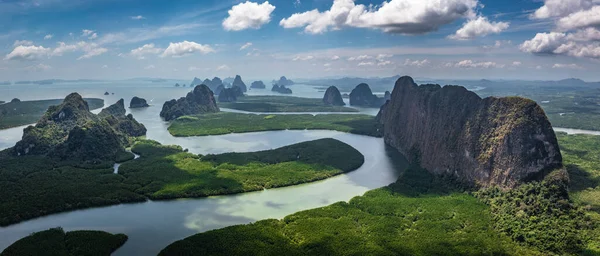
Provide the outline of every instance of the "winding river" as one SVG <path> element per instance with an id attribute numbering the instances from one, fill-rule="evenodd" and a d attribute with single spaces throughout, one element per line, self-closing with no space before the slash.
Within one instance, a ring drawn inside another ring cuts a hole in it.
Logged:
<path id="1" fill-rule="evenodd" d="M 137 86 L 112 88 L 108 92 L 116 91 L 115 95 L 102 96 L 104 89 L 90 88 L 76 88 L 85 97 L 104 97 L 106 105 L 110 105 L 122 97 L 127 101 L 133 96 L 143 97 L 150 101 L 151 107 L 143 109 L 133 109 L 129 111 L 148 128 L 147 138 L 166 144 L 176 144 L 188 149 L 191 153 L 202 154 L 232 152 L 248 152 L 276 148 L 305 141 L 323 138 L 334 138 L 353 146 L 365 156 L 365 162 L 362 167 L 349 173 L 313 183 L 241 194 L 194 199 L 183 199 L 168 201 L 150 201 L 134 204 L 126 204 L 60 213 L 34 219 L 0 229 L 0 251 L 19 239 L 35 232 L 59 226 L 67 230 L 101 230 L 113 233 L 126 233 L 130 239 L 113 255 L 156 255 L 162 248 L 175 241 L 196 233 L 232 225 L 243 224 L 269 218 L 280 218 L 299 211 L 325 206 L 338 201 L 346 201 L 367 191 L 387 185 L 395 181 L 401 171 L 407 167 L 407 161 L 394 150 L 385 146 L 382 139 L 331 131 L 318 130 L 302 131 L 278 131 L 181 138 L 171 136 L 167 130 L 168 124 L 158 117 L 162 103 L 168 99 L 183 96 L 188 89 L 170 88 L 141 88 Z M 0 131 L 0 149 L 11 147 L 20 139 L 24 126 Z M 62 91 L 55 91 L 36 97 L 22 95 L 23 99 L 33 99 L 53 97 L 61 98 L 75 89 L 67 87 Z M 377 112 L 369 109 L 360 111 L 371 115 Z M 114 172 L 118 172 L 117 164 Z"/>
<path id="2" fill-rule="evenodd" d="M 401 172 L 408 165 L 404 157 L 385 145 L 382 139 L 331 131 L 316 130 L 304 131 L 278 131 L 181 138 L 171 136 L 167 131 L 167 123 L 158 118 L 162 103 L 167 100 L 183 96 L 191 88 L 165 88 L 164 86 L 148 85 L 133 84 L 97 84 L 74 88 L 73 85 L 55 86 L 50 90 L 41 86 L 31 86 L 33 90 L 19 91 L 12 89 L 0 88 L 0 95 L 9 95 L 23 100 L 49 98 L 61 98 L 73 91 L 77 91 L 85 97 L 105 98 L 105 104 L 109 105 L 121 98 L 128 100 L 135 95 L 146 98 L 152 106 L 148 108 L 130 110 L 134 117 L 148 128 L 147 138 L 166 144 L 176 144 L 188 149 L 191 153 L 202 154 L 232 152 L 246 152 L 271 149 L 309 140 L 329 137 L 345 142 L 360 151 L 365 157 L 365 164 L 355 171 L 317 182 L 294 186 L 241 194 L 194 199 L 183 199 L 168 201 L 150 201 L 134 204 L 126 204 L 67 212 L 38 218 L 6 227 L 0 229 L 0 251 L 19 239 L 37 231 L 59 226 L 67 230 L 102 230 L 113 233 L 126 233 L 130 239 L 113 255 L 156 255 L 162 248 L 175 241 L 196 233 L 232 225 L 248 223 L 267 218 L 280 218 L 298 211 L 325 206 L 338 201 L 346 201 L 367 191 L 387 185 L 395 181 Z M 24 126 L 0 131 L 0 149 L 11 147 L 20 139 Z M 294 89 L 294 93 L 306 91 L 305 97 L 316 97 L 323 94 L 310 91 L 315 89 L 302 87 L 301 90 Z M 360 109 L 361 113 L 373 115 L 377 113 L 377 109 Z M 101 96 L 104 90 L 115 93 L 115 95 Z M 118 164 L 114 171 L 118 176 Z"/>

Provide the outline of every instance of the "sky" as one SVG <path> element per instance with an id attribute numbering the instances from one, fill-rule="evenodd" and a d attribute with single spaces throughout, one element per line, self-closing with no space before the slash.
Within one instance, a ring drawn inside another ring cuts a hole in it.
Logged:
<path id="1" fill-rule="evenodd" d="M 238 74 L 248 78 L 271 79 L 284 75 L 291 78 L 310 78 L 356 76 L 364 77 L 406 75 L 423 78 L 454 79 L 505 79 L 554 80 L 574 77 L 590 81 L 600 81 L 600 0 L 308 0 L 235 1 L 231 0 L 188 0 L 168 1 L 146 0 L 0 0 L 0 81 L 51 79 L 124 79 L 142 77 L 183 79 L 232 76 Z"/>

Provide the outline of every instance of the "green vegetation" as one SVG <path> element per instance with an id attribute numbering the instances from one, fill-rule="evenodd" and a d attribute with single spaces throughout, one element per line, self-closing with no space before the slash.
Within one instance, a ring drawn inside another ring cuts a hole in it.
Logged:
<path id="1" fill-rule="evenodd" d="M 322 99 L 306 98 L 283 96 L 248 96 L 238 98 L 237 102 L 224 102 L 218 103 L 218 107 L 253 112 L 360 112 L 353 108 L 338 106 L 328 106 L 323 103 Z"/>
<path id="2" fill-rule="evenodd" d="M 61 228 L 53 228 L 48 230 L 34 233 L 17 241 L 5 249 L 0 256 L 35 256 L 39 255 L 56 256 L 109 256 L 127 241 L 128 237 L 123 234 L 112 234 L 100 231 L 76 231 L 66 232 Z"/>
<path id="3" fill-rule="evenodd" d="M 152 141 L 145 141 L 138 143 L 131 150 L 142 156 L 138 161 L 123 164 L 119 171 L 126 179 L 124 183 L 145 184 L 135 191 L 153 199 L 165 199 L 187 197 L 201 197 L 213 195 L 238 193 L 299 184 L 323 179 L 359 168 L 365 162 L 362 154 L 347 144 L 333 139 L 322 139 L 292 145 L 272 150 L 248 153 L 229 153 L 217 155 L 198 156 L 193 154 L 184 152 L 179 146 L 164 146 Z"/>
<path id="4" fill-rule="evenodd" d="M 308 114 L 292 115 L 257 115 L 221 112 L 219 113 L 209 114 L 194 116 L 186 116 L 178 118 L 170 125 L 168 129 L 171 134 L 175 136 L 195 136 L 218 135 L 233 133 L 255 132 L 260 131 L 283 130 L 325 129 L 377 137 L 381 137 L 380 127 L 373 116 L 363 115 L 332 114 L 322 115 L 312 115 Z"/>
<path id="5" fill-rule="evenodd" d="M 362 165 L 364 161 L 362 154 L 347 144 L 333 139 L 322 139 L 292 145 L 278 149 L 249 153 L 231 153 L 216 155 L 200 156 L 185 152 L 178 146 L 165 146 L 153 141 L 138 141 L 131 150 L 140 155 L 139 159 L 121 164 L 118 175 L 113 173 L 112 164 L 99 169 L 86 169 L 73 167 L 66 162 L 58 162 L 49 158 L 37 156 L 13 157 L 8 150 L 0 152 L 0 210 L 0 227 L 25 220 L 53 213 L 85 208 L 132 202 L 140 202 L 150 199 L 167 199 L 237 193 L 298 184 L 323 179 L 356 169 Z"/>
<path id="6" fill-rule="evenodd" d="M 18 102 L 11 102 L 0 105 L 0 129 L 4 129 L 35 123 L 41 118 L 49 107 L 61 104 L 64 100 L 60 99 L 56 99 L 54 100 L 22 101 Z M 91 98 L 92 99 L 85 99 L 89 106 L 90 110 L 101 108 L 104 104 L 104 100 Z"/>
<path id="7" fill-rule="evenodd" d="M 176 242 L 163 249 L 160 255 L 532 255 L 544 255 L 524 247 L 494 229 L 491 214 L 488 207 L 476 198 L 453 188 L 442 180 L 434 178 L 426 171 L 414 169 L 408 171 L 395 183 L 387 187 L 370 191 L 363 195 L 352 199 L 349 203 L 339 202 L 326 207 L 299 212 L 288 216 L 281 220 L 264 220 L 252 224 L 234 226 L 198 234 Z"/>

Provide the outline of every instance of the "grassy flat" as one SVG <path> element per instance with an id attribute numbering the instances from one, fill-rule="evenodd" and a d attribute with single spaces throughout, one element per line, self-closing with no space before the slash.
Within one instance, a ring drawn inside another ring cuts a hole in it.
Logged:
<path id="1" fill-rule="evenodd" d="M 140 141 L 132 147 L 132 151 L 140 155 L 138 159 L 122 164 L 117 175 L 110 166 L 105 169 L 88 169 L 76 168 L 59 163 L 52 162 L 42 157 L 14 157 L 7 155 L 5 151 L 0 153 L 0 209 L 0 225 L 6 225 L 53 213 L 85 208 L 123 203 L 144 201 L 148 198 L 155 199 L 165 199 L 194 197 L 238 193 L 299 184 L 324 179 L 359 168 L 364 162 L 364 156 L 351 146 L 334 139 L 322 139 L 292 145 L 276 149 L 249 153 L 231 153 L 201 156 L 185 152 L 178 146 L 165 146 L 153 141 Z"/>
<path id="2" fill-rule="evenodd" d="M 332 130 L 376 137 L 381 137 L 380 127 L 373 116 L 358 114 L 354 115 L 340 114 L 314 115 L 307 114 L 291 115 L 261 115 L 220 112 L 221 113 L 208 114 L 196 116 L 187 116 L 181 117 L 172 122 L 168 129 L 172 135 L 181 137 L 190 136 L 223 135 L 222 134 L 251 132 L 280 130 L 294 130 L 317 129 Z"/>
<path id="3" fill-rule="evenodd" d="M 35 256 L 39 255 L 58 256 L 109 256 L 127 241 L 128 237 L 123 234 L 118 234 L 114 235 L 106 232 L 98 231 L 78 231 L 64 232 L 60 227 L 34 233 L 17 241 L 5 249 L 0 255 L 3 256 Z"/>
<path id="4" fill-rule="evenodd" d="M 219 107 L 251 112 L 360 112 L 353 108 L 338 106 L 328 106 L 323 103 L 322 99 L 306 98 L 283 96 L 247 96 L 238 98 L 237 102 L 224 102 L 218 103 Z"/>
<path id="5" fill-rule="evenodd" d="M 63 99 L 56 99 L 54 100 L 45 100 L 29 101 L 11 102 L 0 105 L 0 129 L 5 129 L 30 124 L 37 122 L 44 114 L 50 106 L 62 104 Z M 90 110 L 97 109 L 104 106 L 104 100 L 100 99 L 91 98 L 89 99 L 84 99 L 88 104 Z"/>

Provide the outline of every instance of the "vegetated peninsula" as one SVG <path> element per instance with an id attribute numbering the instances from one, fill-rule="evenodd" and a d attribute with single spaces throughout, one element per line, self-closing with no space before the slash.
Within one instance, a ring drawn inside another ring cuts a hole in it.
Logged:
<path id="1" fill-rule="evenodd" d="M 534 101 L 518 97 L 496 98 L 492 97 L 484 99 L 460 86 L 416 85 L 411 77 L 401 77 L 396 83 L 391 99 L 381 109 L 378 119 L 384 127 L 384 138 L 386 143 L 397 149 L 411 161 L 438 175 L 451 175 L 462 181 L 482 186 L 514 187 L 526 181 L 541 178 L 554 169 L 562 167 L 562 158 L 554 131 L 543 110 Z"/>
<path id="2" fill-rule="evenodd" d="M 306 98 L 283 96 L 248 96 L 241 98 L 235 98 L 238 100 L 232 101 L 225 101 L 221 100 L 221 95 L 219 95 L 219 108 L 225 108 L 253 112 L 323 112 L 360 112 L 354 108 L 344 107 L 341 105 L 335 105 L 325 104 L 321 99 Z M 224 95 L 223 97 L 227 99 Z"/>
<path id="3" fill-rule="evenodd" d="M 30 124 L 34 123 L 39 120 L 50 106 L 61 104 L 62 99 L 51 99 L 53 100 L 17 101 L 12 101 L 8 103 L 0 105 L 0 129 L 5 129 Z M 83 99 L 88 105 L 91 110 L 100 108 L 104 106 L 104 99 L 88 98 Z"/>
<path id="4" fill-rule="evenodd" d="M 165 102 L 159 115 L 167 121 L 173 120 L 181 116 L 205 113 L 219 112 L 219 108 L 216 103 L 213 93 L 206 85 L 202 84 L 195 87 L 193 91 L 188 93 L 186 96 L 176 100 L 175 99 Z"/>
<path id="5" fill-rule="evenodd" d="M 126 242 L 129 238 L 124 234 L 112 234 L 101 231 L 74 231 L 66 232 L 61 228 L 53 228 L 48 230 L 37 232 L 30 235 L 17 241 L 5 249 L 0 256 L 22 256 L 45 255 L 77 256 L 86 255 L 109 256 Z"/>
<path id="6" fill-rule="evenodd" d="M 379 124 L 373 116 L 360 114 L 333 114 L 313 115 L 309 114 L 277 115 L 267 115 L 245 114 L 226 112 L 181 117 L 172 122 L 168 129 L 172 135 L 181 137 L 192 136 L 223 135 L 222 134 L 280 130 L 314 130 L 318 129 L 327 130 L 331 130 L 375 137 L 382 137 L 381 128 Z"/>

